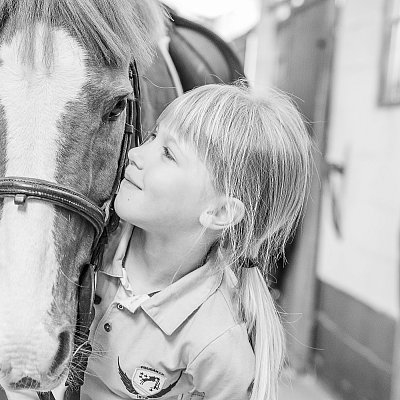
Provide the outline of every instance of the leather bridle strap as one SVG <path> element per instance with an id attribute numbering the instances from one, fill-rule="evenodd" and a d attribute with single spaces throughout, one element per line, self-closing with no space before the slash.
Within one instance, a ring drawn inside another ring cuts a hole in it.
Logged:
<path id="1" fill-rule="evenodd" d="M 77 322 L 75 336 L 75 351 L 72 363 L 74 365 L 79 365 L 79 371 L 69 375 L 66 384 L 68 386 L 64 397 L 65 400 L 80 400 L 80 388 L 84 381 L 84 374 L 91 351 L 91 347 L 88 340 L 89 334 L 89 329 L 94 316 L 94 275 L 101 262 L 105 246 L 108 239 L 108 233 L 116 229 L 119 222 L 119 218 L 114 209 L 114 200 L 126 167 L 128 152 L 131 147 L 132 135 L 135 139 L 134 146 L 140 146 L 142 139 L 141 114 L 140 101 L 140 86 L 136 63 L 130 64 L 129 76 L 133 89 L 133 95 L 128 98 L 126 110 L 126 120 L 123 140 L 121 146 L 120 159 L 119 157 L 118 168 L 112 190 L 112 195 L 109 207 L 109 217 L 104 230 L 98 241 L 94 242 L 95 246 L 93 250 L 90 264 L 85 266 L 81 273 L 79 284 Z M 54 400 L 52 393 L 50 392 L 43 395 L 46 397 L 41 397 L 42 393 L 38 394 L 40 400 Z"/>
<path id="2" fill-rule="evenodd" d="M 109 232 L 113 232 L 117 227 L 119 222 L 119 218 L 114 209 L 114 200 L 124 173 L 128 156 L 128 151 L 130 150 L 133 136 L 134 140 L 133 146 L 136 147 L 140 145 L 142 141 L 141 110 L 141 105 L 140 101 L 141 97 L 139 77 L 135 60 L 131 65 L 129 71 L 129 78 L 133 88 L 133 92 L 134 100 L 132 97 L 128 98 L 126 109 L 126 119 L 124 135 L 117 172 L 112 191 L 112 200 L 110 206 L 110 211 L 109 222 L 107 228 Z"/>
<path id="3" fill-rule="evenodd" d="M 94 242 L 96 243 L 104 228 L 106 220 L 106 214 L 104 210 L 98 206 L 87 197 L 63 185 L 35 178 L 15 177 L 11 176 L 0 179 L 0 197 L 14 197 L 14 203 L 17 205 L 23 205 L 27 199 L 34 199 L 46 201 L 74 212 L 78 214 L 85 219 L 94 227 L 95 233 L 95 238 Z"/>
<path id="4" fill-rule="evenodd" d="M 75 353 L 72 360 L 73 365 L 79 365 L 79 371 L 69 375 L 66 384 L 68 386 L 64 397 L 65 400 L 80 400 L 80 388 L 84 381 L 84 374 L 91 351 L 91 346 L 88 340 L 89 334 L 89 329 L 94 316 L 94 309 L 93 305 L 94 297 L 94 275 L 101 262 L 105 245 L 108 239 L 108 233 L 114 231 L 117 227 L 119 222 L 119 218 L 114 209 L 114 200 L 124 173 L 127 161 L 128 152 L 131 147 L 132 135 L 135 139 L 134 146 L 140 146 L 142 139 L 141 114 L 140 101 L 140 86 L 136 63 L 134 61 L 129 68 L 129 78 L 133 88 L 133 95 L 128 98 L 126 110 L 126 120 L 123 140 L 121 146 L 120 159 L 119 157 L 118 168 L 112 190 L 112 196 L 109 207 L 109 215 L 108 222 L 93 250 L 90 264 L 84 267 L 80 276 L 77 324 L 75 335 Z M 49 400 L 55 400 L 51 396 Z M 79 346 L 80 351 L 76 351 Z M 39 396 L 40 400 L 44 400 Z"/>

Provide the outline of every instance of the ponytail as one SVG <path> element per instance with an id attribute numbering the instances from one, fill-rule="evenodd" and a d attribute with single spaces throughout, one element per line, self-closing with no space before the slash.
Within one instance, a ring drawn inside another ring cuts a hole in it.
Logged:
<path id="1" fill-rule="evenodd" d="M 255 267 L 253 268 L 240 268 L 240 293 L 239 295 L 240 307 L 255 354 L 255 377 L 251 394 L 250 400 L 277 400 L 278 393 L 278 380 L 283 363 L 285 343 L 283 328 L 277 311 L 274 302 L 264 278 L 259 268 Z"/>

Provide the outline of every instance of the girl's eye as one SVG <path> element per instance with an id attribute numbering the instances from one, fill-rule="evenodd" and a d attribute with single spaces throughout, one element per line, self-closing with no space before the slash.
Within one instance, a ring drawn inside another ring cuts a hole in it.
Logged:
<path id="1" fill-rule="evenodd" d="M 121 114 L 125 109 L 127 104 L 127 100 L 128 99 L 124 98 L 122 99 L 121 99 L 116 103 L 114 107 L 108 115 L 107 117 L 108 121 L 116 121 Z"/>
<path id="2" fill-rule="evenodd" d="M 167 147 L 163 146 L 163 152 L 165 157 L 173 161 L 175 161 L 175 159 L 172 155 Z"/>

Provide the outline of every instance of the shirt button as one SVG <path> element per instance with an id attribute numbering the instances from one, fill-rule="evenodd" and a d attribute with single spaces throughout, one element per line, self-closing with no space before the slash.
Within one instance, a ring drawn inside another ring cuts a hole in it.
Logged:
<path id="1" fill-rule="evenodd" d="M 119 310 L 123 310 L 124 308 L 125 307 L 121 304 L 119 303 L 118 302 L 117 307 Z"/>
<path id="2" fill-rule="evenodd" d="M 106 323 L 104 325 L 104 329 L 106 332 L 110 332 L 112 328 L 111 325 L 112 324 Z"/>

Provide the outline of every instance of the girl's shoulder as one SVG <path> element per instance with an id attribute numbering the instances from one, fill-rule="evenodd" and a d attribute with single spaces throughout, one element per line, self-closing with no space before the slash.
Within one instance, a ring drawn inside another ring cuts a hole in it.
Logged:
<path id="1" fill-rule="evenodd" d="M 199 310 L 201 312 L 206 314 L 210 318 L 219 318 L 223 324 L 235 325 L 241 322 L 238 316 L 236 302 L 237 304 L 237 286 L 238 282 L 236 277 L 232 270 L 228 267 L 224 267 L 221 273 L 220 283 L 217 288 L 204 302 Z"/>
<path id="2" fill-rule="evenodd" d="M 189 326 L 197 341 L 201 342 L 200 346 L 205 346 L 232 329 L 245 331 L 244 323 L 239 317 L 235 300 L 236 288 L 229 275 L 225 274 L 218 289 L 210 295 L 196 311 L 192 317 Z"/>
<path id="3" fill-rule="evenodd" d="M 228 282 L 223 281 L 220 287 L 198 309 L 194 324 L 192 325 L 193 339 L 189 354 L 186 372 L 192 376 L 195 382 L 201 381 L 199 388 L 206 388 L 206 392 L 211 396 L 214 394 L 213 389 L 219 386 L 213 378 L 225 375 L 232 388 L 232 395 L 223 398 L 232 398 L 233 393 L 242 399 L 254 377 L 254 369 L 255 359 L 254 352 L 250 343 L 245 323 L 240 320 L 236 311 L 235 300 L 235 290 Z M 243 396 L 238 394 L 244 392 Z"/>

